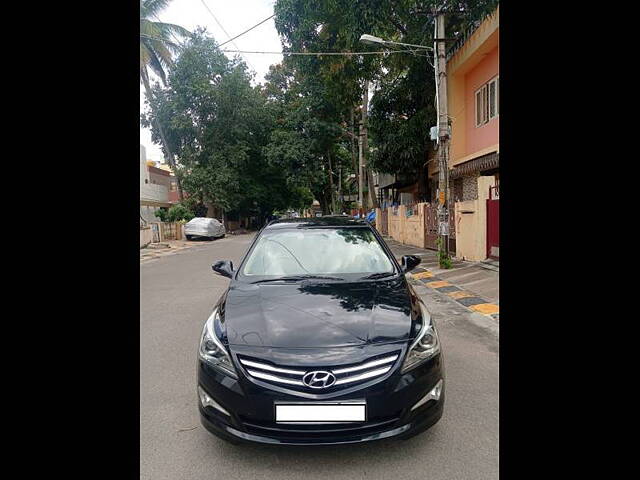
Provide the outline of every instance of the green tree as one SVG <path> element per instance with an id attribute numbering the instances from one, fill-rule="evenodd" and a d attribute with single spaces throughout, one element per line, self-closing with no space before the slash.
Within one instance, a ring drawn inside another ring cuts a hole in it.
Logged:
<path id="1" fill-rule="evenodd" d="M 324 84 L 324 90 L 315 92 L 324 96 L 316 102 L 331 103 L 340 115 L 323 120 L 337 122 L 343 129 L 354 130 L 351 115 L 361 102 L 364 86 L 369 80 L 374 83 L 369 114 L 371 139 L 370 146 L 374 152 L 369 163 L 378 171 L 425 177 L 423 173 L 429 141 L 429 127 L 436 122 L 434 77 L 431 52 L 423 50 L 412 52 L 407 47 L 393 47 L 394 51 L 406 49 L 406 54 L 305 57 L 296 57 L 290 60 L 298 83 L 305 84 L 310 76 Z M 283 39 L 283 49 L 312 52 L 367 51 L 381 50 L 382 46 L 368 46 L 359 41 L 360 35 L 367 33 L 392 41 L 430 46 L 433 42 L 433 12 L 436 7 L 446 11 L 448 37 L 457 38 L 471 25 L 496 7 L 497 0 L 436 1 L 396 0 L 392 1 L 366 0 L 355 2 L 351 0 L 319 0 L 312 2 L 301 0 L 276 0 L 276 27 Z M 335 138 L 336 143 L 343 143 L 344 139 Z M 352 142 L 347 148 L 353 152 L 354 146 Z"/>
<path id="2" fill-rule="evenodd" d="M 268 162 L 285 172 L 288 184 L 298 187 L 307 187 L 319 202 L 324 213 L 337 212 L 336 191 L 337 185 L 340 181 L 338 173 L 343 162 L 344 154 L 341 140 L 344 136 L 341 124 L 341 111 L 328 89 L 327 85 L 319 76 L 320 61 L 309 56 L 302 62 L 287 58 L 282 64 L 271 67 L 263 92 L 270 104 L 275 120 L 269 143 L 265 151 Z"/>
<path id="3" fill-rule="evenodd" d="M 251 87 L 251 77 L 244 62 L 238 56 L 230 60 L 221 52 L 216 43 L 204 30 L 199 30 L 185 43 L 182 51 L 169 71 L 166 88 L 160 85 L 153 87 L 152 101 L 154 105 L 150 112 L 142 116 L 142 124 L 151 127 L 154 140 L 158 141 L 160 134 L 157 124 L 165 125 L 165 139 L 180 161 L 178 172 L 183 181 L 183 189 L 193 197 L 207 202 L 228 212 L 235 212 L 246 216 L 255 215 L 263 218 L 275 209 L 286 208 L 292 200 L 299 201 L 299 196 L 286 181 L 286 173 L 276 165 L 268 162 L 264 150 L 274 126 L 274 111 L 260 87 Z"/>
<path id="4" fill-rule="evenodd" d="M 173 55 L 179 51 L 179 46 L 175 41 L 176 36 L 186 37 L 191 34 L 181 26 L 152 20 L 157 18 L 158 13 L 168 6 L 171 0 L 140 0 L 140 80 L 144 85 L 147 98 L 151 98 L 151 88 L 149 74 L 149 69 L 154 72 L 166 85 L 166 71 L 173 64 Z M 170 166 L 175 169 L 174 159 L 168 144 L 165 139 L 164 132 L 161 124 L 156 124 L 166 158 Z M 180 183 L 180 178 L 177 178 L 180 198 L 183 198 L 182 189 Z"/>

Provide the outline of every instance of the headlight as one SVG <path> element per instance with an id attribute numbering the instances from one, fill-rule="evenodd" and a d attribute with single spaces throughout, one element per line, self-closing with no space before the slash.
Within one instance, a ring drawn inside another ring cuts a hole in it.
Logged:
<path id="1" fill-rule="evenodd" d="M 223 373 L 233 377 L 238 378 L 229 354 L 219 339 L 215 331 L 215 323 L 219 321 L 219 312 L 217 307 L 207 320 L 204 325 L 199 348 L 199 357 L 211 366 L 217 369 Z"/>
<path id="2" fill-rule="evenodd" d="M 428 311 L 420 300 L 421 315 L 422 319 L 421 328 L 416 338 L 409 349 L 400 373 L 404 373 L 431 358 L 440 351 L 440 345 L 437 332 L 434 324 Z"/>

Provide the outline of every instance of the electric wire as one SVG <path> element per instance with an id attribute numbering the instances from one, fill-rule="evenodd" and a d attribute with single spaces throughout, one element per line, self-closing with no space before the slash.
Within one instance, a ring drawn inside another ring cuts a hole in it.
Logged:
<path id="1" fill-rule="evenodd" d="M 411 53 L 410 51 L 404 50 L 390 50 L 366 52 L 299 52 L 277 51 L 255 51 L 233 50 L 225 50 L 220 51 L 227 53 L 236 53 L 259 54 L 270 54 L 287 55 L 316 56 L 342 56 L 365 55 L 370 55 L 396 53 Z"/>
<path id="2" fill-rule="evenodd" d="M 382 55 L 400 53 L 405 53 L 414 54 L 420 50 L 386 50 L 362 52 L 300 52 L 278 51 L 251 51 L 236 49 L 234 50 L 224 49 L 220 52 L 229 53 L 258 54 L 285 55 L 316 56 L 343 56 L 366 55 Z M 157 40 L 164 40 L 159 37 L 155 37 L 143 34 L 140 34 L 141 37 Z"/>
<path id="3" fill-rule="evenodd" d="M 274 14 L 255 25 L 251 27 L 243 32 L 228 40 L 218 45 L 220 47 L 236 39 L 252 30 L 275 16 L 275 12 Z"/>
<path id="4" fill-rule="evenodd" d="M 235 42 L 231 39 L 231 37 L 218 20 L 213 13 L 204 0 L 200 0 L 203 5 L 212 17 L 216 23 L 224 33 L 235 48 L 239 50 L 239 48 Z M 250 67 L 254 70 L 256 70 L 254 66 L 245 58 L 245 60 Z"/>

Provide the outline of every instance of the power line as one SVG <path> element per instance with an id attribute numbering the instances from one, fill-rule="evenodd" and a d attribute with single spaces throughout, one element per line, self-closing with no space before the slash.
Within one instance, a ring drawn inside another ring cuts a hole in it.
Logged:
<path id="1" fill-rule="evenodd" d="M 257 24 L 253 26 L 241 33 L 221 44 L 218 46 L 220 47 L 230 42 L 247 33 L 253 29 L 267 21 L 275 16 L 275 14 L 274 14 L 263 20 Z"/>
<path id="2" fill-rule="evenodd" d="M 239 48 L 225 29 L 215 16 L 208 6 L 205 2 L 204 0 L 200 0 L 203 5 L 212 17 L 216 23 L 221 29 L 227 37 L 229 42 L 231 42 L 239 51 Z M 245 57 L 245 61 L 255 70 L 255 68 Z"/>
<path id="3" fill-rule="evenodd" d="M 370 51 L 366 52 L 299 52 L 277 51 L 248 51 L 236 49 L 237 50 L 231 50 L 225 49 L 220 52 L 227 53 L 261 54 L 286 55 L 317 56 L 342 56 L 365 55 L 373 55 L 401 53 L 411 54 L 419 56 L 425 56 L 415 52 L 422 52 L 422 50 L 411 49 L 395 50 Z M 143 34 L 140 34 L 141 37 L 157 40 L 164 40 L 159 37 L 155 37 Z"/>
<path id="4" fill-rule="evenodd" d="M 413 53 L 415 50 L 391 50 L 367 52 L 298 52 L 276 51 L 254 51 L 232 50 L 221 50 L 222 52 L 229 53 L 265 54 L 291 55 L 316 56 L 342 56 L 365 55 L 387 54 L 394 53 Z"/>
<path id="5" fill-rule="evenodd" d="M 214 20 L 228 38 L 231 38 L 222 25 L 218 20 L 205 2 L 204 0 L 200 0 Z M 237 49 L 237 45 L 234 44 Z"/>

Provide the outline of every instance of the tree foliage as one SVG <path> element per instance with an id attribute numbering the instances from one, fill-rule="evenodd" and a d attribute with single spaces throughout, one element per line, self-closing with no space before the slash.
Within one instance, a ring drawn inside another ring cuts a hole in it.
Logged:
<path id="1" fill-rule="evenodd" d="M 185 29 L 178 25 L 155 21 L 160 11 L 167 7 L 171 0 L 140 0 L 140 78 L 147 88 L 149 84 L 149 68 L 166 83 L 166 71 L 172 65 L 173 55 L 180 49 L 175 41 L 176 37 L 186 37 L 191 34 Z"/>
<path id="2" fill-rule="evenodd" d="M 159 209 L 155 214 L 162 222 L 169 222 L 188 221 L 196 216 L 192 210 L 186 205 L 182 203 L 174 205 L 167 209 L 163 208 Z"/>
<path id="3" fill-rule="evenodd" d="M 327 87 L 317 76 L 310 72 L 318 71 L 317 59 L 309 58 L 303 64 L 292 62 L 287 59 L 282 64 L 271 67 L 263 92 L 270 104 L 275 120 L 275 124 L 265 151 L 268 162 L 286 172 L 288 184 L 298 189 L 307 187 L 320 203 L 325 214 L 331 212 L 331 185 L 340 181 L 338 174 L 345 155 L 341 141 L 343 134 L 340 124 L 341 113 L 327 91 Z"/>
<path id="4" fill-rule="evenodd" d="M 413 52 L 375 55 L 296 57 L 291 60 L 299 83 L 306 83 L 310 77 L 324 85 L 323 91 L 317 92 L 326 96 L 315 101 L 333 104 L 335 113 L 325 120 L 341 125 L 348 123 L 348 114 L 360 101 L 365 81 L 374 81 L 374 87 L 369 114 L 372 152 L 371 165 L 378 171 L 385 173 L 419 174 L 425 163 L 429 146 L 429 128 L 436 123 L 435 88 L 432 53 L 428 50 L 417 50 Z M 356 2 L 349 0 L 319 0 L 312 2 L 301 0 L 277 0 L 275 7 L 277 28 L 282 37 L 285 49 L 313 52 L 364 51 L 378 51 L 384 48 L 380 45 L 368 46 L 359 41 L 360 35 L 367 33 L 390 41 L 429 46 L 433 45 L 434 10 L 441 7 L 446 13 L 447 37 L 456 38 L 484 15 L 494 10 L 498 2 L 494 0 L 469 0 L 456 2 L 403 0 L 363 0 Z M 390 47 L 396 50 L 411 50 L 406 47 Z"/>
<path id="5" fill-rule="evenodd" d="M 142 116 L 143 125 L 151 127 L 154 142 L 160 140 L 154 116 L 164 125 L 166 141 L 181 162 L 176 173 L 181 180 L 183 189 L 195 198 L 208 202 L 227 211 L 233 210 L 245 215 L 265 215 L 278 208 L 285 208 L 291 203 L 300 203 L 299 190 L 289 188 L 285 173 L 278 166 L 267 161 L 264 151 L 274 125 L 273 113 L 259 87 L 251 87 L 251 77 L 244 62 L 237 57 L 230 60 L 221 52 L 214 40 L 201 30 L 195 33 L 185 45 L 182 52 L 169 72 L 167 87 L 155 86 L 151 101 L 153 105 L 149 113 Z"/>
<path id="6" fill-rule="evenodd" d="M 424 50 L 409 51 L 382 55 L 308 56 L 285 56 L 282 63 L 271 67 L 263 85 L 253 87 L 246 66 L 239 57 L 229 60 L 203 30 L 190 36 L 174 64 L 168 65 L 167 85 L 155 85 L 149 99 L 151 111 L 142 116 L 142 124 L 151 127 L 154 143 L 163 141 L 179 162 L 176 173 L 184 189 L 192 198 L 244 214 L 266 215 L 276 210 L 308 207 L 315 197 L 325 213 L 342 211 L 344 206 L 337 203 L 337 193 L 354 194 L 355 186 L 350 175 L 357 172 L 355 137 L 364 87 L 372 81 L 368 121 L 371 136 L 369 166 L 380 172 L 422 177 L 429 146 L 429 128 L 436 123 L 435 92 L 432 51 Z M 277 0 L 274 6 L 276 27 L 281 37 L 284 51 L 309 52 L 356 52 L 379 51 L 384 47 L 361 44 L 359 37 L 365 33 L 398 42 L 431 46 L 433 42 L 433 14 L 436 7 L 446 9 L 447 37 L 456 38 L 481 17 L 495 9 L 497 0 L 436 1 L 432 0 L 316 0 Z"/>

